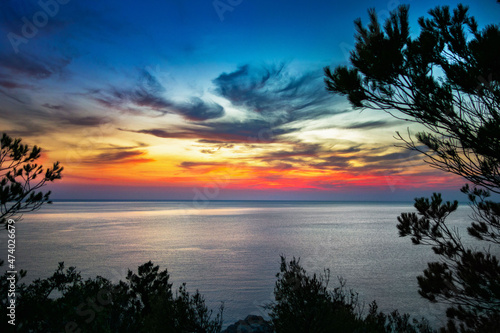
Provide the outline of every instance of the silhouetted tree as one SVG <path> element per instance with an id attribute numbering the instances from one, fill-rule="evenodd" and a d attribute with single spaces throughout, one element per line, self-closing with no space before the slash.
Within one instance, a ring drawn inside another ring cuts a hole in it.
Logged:
<path id="1" fill-rule="evenodd" d="M 328 288 L 330 275 L 328 269 L 324 275 L 317 276 L 316 273 L 310 277 L 295 258 L 288 263 L 285 258 L 281 257 L 280 273 L 278 273 L 274 291 L 276 302 L 269 305 L 271 319 L 276 332 L 326 332 L 330 328 L 339 330 L 342 325 L 343 331 L 352 331 L 359 323 L 361 318 L 356 312 L 358 308 L 358 301 L 357 294 L 344 291 L 342 282 L 340 287 L 331 292 Z"/>
<path id="2" fill-rule="evenodd" d="M 383 109 L 397 117 L 424 125 L 430 131 L 418 133 L 416 137 L 420 145 L 411 139 L 406 140 L 408 148 L 420 151 L 428 157 L 428 162 L 433 166 L 462 176 L 473 183 L 484 187 L 494 192 L 500 193 L 500 116 L 498 112 L 500 101 L 500 63 L 497 58 L 500 53 L 500 32 L 498 26 L 491 25 L 480 31 L 475 19 L 469 16 L 467 7 L 459 6 L 451 14 L 448 7 L 438 7 L 430 12 L 432 19 L 420 18 L 421 33 L 417 38 L 411 39 L 408 18 L 408 6 L 400 6 L 381 27 L 374 10 L 369 10 L 370 22 L 366 28 L 358 18 L 355 22 L 357 32 L 355 50 L 351 52 L 350 60 L 352 67 L 340 66 L 331 71 L 330 67 L 325 68 L 327 90 L 347 96 L 352 105 L 357 108 Z"/>
<path id="3" fill-rule="evenodd" d="M 63 168 L 57 161 L 51 168 L 44 169 L 42 165 L 35 164 L 35 161 L 40 158 L 41 148 L 36 146 L 30 147 L 21 143 L 21 139 L 13 139 L 4 133 L 0 141 L 1 145 L 0 156 L 0 223 L 5 225 L 8 219 L 14 217 L 18 220 L 23 213 L 33 211 L 38 209 L 44 204 L 52 202 L 49 199 L 50 191 L 43 193 L 40 189 L 48 183 L 60 179 Z"/>
<path id="4" fill-rule="evenodd" d="M 17 223 L 24 212 L 30 212 L 38 209 L 44 204 L 52 202 L 49 199 L 50 191 L 44 193 L 39 189 L 48 183 L 61 178 L 62 168 L 57 161 L 52 167 L 44 170 L 43 166 L 33 163 L 40 157 L 41 149 L 36 146 L 30 147 L 21 143 L 21 139 L 13 139 L 4 133 L 0 140 L 1 147 L 0 152 L 0 225 L 7 227 L 9 219 L 14 218 Z M 3 294 L 0 298 L 0 303 L 4 309 L 10 304 L 7 296 L 9 292 L 10 282 L 7 278 L 15 278 L 15 283 L 26 276 L 26 271 L 21 269 L 16 273 L 4 273 L 0 282 L 0 290 Z M 15 231 L 15 224 L 11 223 L 10 236 L 14 235 Z M 12 329 L 12 326 L 8 325 L 5 319 L 1 324 Z M 9 249 L 10 254 L 14 257 L 14 249 Z M 11 271 L 14 271 L 15 266 L 10 263 Z M 0 259 L 0 267 L 5 262 Z"/>
<path id="5" fill-rule="evenodd" d="M 185 283 L 181 285 L 174 295 L 167 270 L 159 271 L 159 266 L 154 266 L 150 261 L 138 267 L 138 274 L 129 271 L 125 282 L 120 282 L 119 288 L 124 291 L 126 296 L 119 312 L 125 318 L 131 318 L 131 322 L 127 323 L 128 331 L 133 332 L 182 332 L 213 333 L 220 332 L 222 324 L 223 305 L 214 319 L 211 319 L 213 312 L 206 307 L 204 299 L 201 294 L 197 291 L 192 295 L 187 291 Z"/>
<path id="6" fill-rule="evenodd" d="M 375 301 L 370 304 L 370 309 L 367 317 L 363 316 L 363 306 L 358 300 L 358 294 L 345 288 L 345 280 L 339 278 L 339 285 L 333 289 L 329 289 L 330 271 L 326 269 L 323 275 L 308 275 L 304 268 L 300 265 L 300 260 L 293 258 L 289 263 L 282 255 L 280 271 L 277 275 L 277 279 L 274 290 L 275 302 L 267 305 L 274 329 L 278 333 L 314 333 L 355 332 L 390 333 L 394 332 L 423 333 L 433 332 L 426 320 L 414 320 L 412 325 L 408 314 L 400 315 L 396 310 L 389 315 L 378 311 Z"/>
<path id="7" fill-rule="evenodd" d="M 416 134 L 417 143 L 412 137 L 404 138 L 398 133 L 398 137 L 405 142 L 406 147 L 424 154 L 431 166 L 462 176 L 478 188 L 463 187 L 462 191 L 468 195 L 474 212 L 472 225 L 468 228 L 469 234 L 478 240 L 485 241 L 490 246 L 480 250 L 464 246 L 458 232 L 445 223 L 445 218 L 457 208 L 458 203 L 443 202 L 440 195 L 434 194 L 431 200 L 424 198 L 416 199 L 415 204 L 418 213 L 401 214 L 398 227 L 401 236 L 411 235 L 414 244 L 430 245 L 442 261 L 430 263 L 418 280 L 421 295 L 433 302 L 440 301 L 451 305 L 447 312 L 449 319 L 447 331 L 493 331 L 500 320 L 500 266 L 496 254 L 500 248 L 500 204 L 488 200 L 489 191 L 500 193 L 500 116 L 498 111 L 500 103 L 500 63 L 497 58 L 500 53 L 500 31 L 498 25 L 489 25 L 480 30 L 474 17 L 469 15 L 467 7 L 459 5 L 452 12 L 447 6 L 437 7 L 429 12 L 431 18 L 419 18 L 420 32 L 415 38 L 411 38 L 408 17 L 409 6 L 400 6 L 381 27 L 374 10 L 369 10 L 370 23 L 365 28 L 360 19 L 356 20 L 356 45 L 350 56 L 351 67 L 339 66 L 332 71 L 329 67 L 325 68 L 325 83 L 328 91 L 347 96 L 353 107 L 383 110 L 396 117 L 423 125 L 427 130 Z"/>

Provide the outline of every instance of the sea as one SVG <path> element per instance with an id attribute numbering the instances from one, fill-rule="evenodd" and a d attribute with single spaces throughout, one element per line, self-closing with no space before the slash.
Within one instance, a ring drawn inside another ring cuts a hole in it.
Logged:
<path id="1" fill-rule="evenodd" d="M 331 274 L 330 288 L 339 286 L 338 277 L 346 280 L 346 288 L 356 292 L 367 314 L 369 304 L 375 299 L 380 310 L 387 312 L 397 309 L 401 313 L 408 313 L 415 318 L 426 317 L 436 328 L 445 323 L 445 305 L 430 303 L 418 295 L 417 277 L 427 267 L 427 262 L 439 260 L 428 246 L 413 246 L 410 237 L 400 238 L 396 226 L 398 216 L 403 212 L 415 211 L 411 202 L 321 202 L 299 201 L 211 201 L 201 206 L 189 201 L 120 201 L 78 202 L 60 201 L 43 207 L 38 211 L 26 214 L 16 224 L 16 268 L 27 270 L 26 282 L 51 276 L 61 261 L 67 267 L 74 266 L 85 278 L 99 275 L 114 281 L 125 280 L 128 270 L 137 271 L 138 266 L 149 261 L 168 271 L 175 289 L 185 282 L 190 293 L 199 290 L 208 305 L 216 313 L 220 305 L 224 304 L 224 327 L 251 314 L 267 317 L 266 305 L 274 301 L 273 291 L 280 266 L 280 256 L 300 258 L 300 262 L 309 274 L 321 274 L 328 268 Z M 470 222 L 471 209 L 464 203 L 448 219 L 448 225 L 456 227 L 467 240 L 466 227 Z M 0 234 L 1 258 L 5 260 L 7 256 L 7 232 Z"/>

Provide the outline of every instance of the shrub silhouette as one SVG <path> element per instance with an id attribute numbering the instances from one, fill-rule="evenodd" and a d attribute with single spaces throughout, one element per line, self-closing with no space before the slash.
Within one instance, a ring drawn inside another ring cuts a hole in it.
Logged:
<path id="1" fill-rule="evenodd" d="M 84 280 L 79 272 L 73 267 L 65 268 L 61 262 L 53 275 L 45 279 L 38 279 L 27 285 L 23 283 L 17 286 L 19 292 L 16 315 L 16 332 L 164 332 L 187 333 L 220 333 L 222 326 L 223 304 L 213 319 L 200 292 L 190 294 L 183 283 L 174 294 L 167 270 L 162 271 L 150 261 L 138 267 L 137 273 L 129 271 L 125 280 L 114 283 L 100 276 Z M 329 290 L 329 269 L 321 275 L 308 275 L 297 258 L 287 262 L 285 257 L 281 257 L 281 265 L 274 291 L 275 301 L 267 306 L 274 330 L 278 333 L 377 332 L 393 332 L 424 333 L 433 332 L 424 319 L 411 322 L 408 314 L 400 315 L 397 310 L 388 315 L 378 311 L 376 302 L 370 303 L 368 315 L 363 316 L 362 306 L 359 302 L 357 293 L 345 289 L 345 280 L 339 279 L 339 287 Z M 5 275 L 0 283 L 0 291 L 3 302 L 7 294 Z M 0 327 L 1 332 L 8 332 L 12 327 L 2 320 Z"/>
<path id="2" fill-rule="evenodd" d="M 433 332 L 426 320 L 410 322 L 409 314 L 401 315 L 397 310 L 388 315 L 378 311 L 376 301 L 370 304 L 368 316 L 363 316 L 362 305 L 359 301 L 358 294 L 351 290 L 345 290 L 345 280 L 339 278 L 339 286 L 329 290 L 330 272 L 327 268 L 322 275 L 309 275 L 301 265 L 299 259 L 293 258 L 289 263 L 282 255 L 280 268 L 274 290 L 275 301 L 266 306 L 276 333 L 296 333 L 361 332 Z"/>
<path id="3" fill-rule="evenodd" d="M 65 269 L 61 262 L 55 273 L 47 279 L 37 279 L 29 285 L 21 284 L 17 287 L 18 293 L 16 317 L 16 332 L 181 332 L 216 333 L 221 331 L 223 306 L 212 320 L 212 311 L 206 307 L 204 299 L 198 292 L 190 294 L 183 283 L 174 294 L 167 270 L 160 271 L 158 267 L 149 262 L 138 267 L 137 274 L 129 271 L 125 281 L 121 281 L 115 284 L 100 276 L 84 280 L 74 267 Z M 1 300 L 6 302 L 7 287 L 5 275 L 0 283 Z M 1 331 L 6 332 L 12 328 L 4 319 L 0 325 Z"/>

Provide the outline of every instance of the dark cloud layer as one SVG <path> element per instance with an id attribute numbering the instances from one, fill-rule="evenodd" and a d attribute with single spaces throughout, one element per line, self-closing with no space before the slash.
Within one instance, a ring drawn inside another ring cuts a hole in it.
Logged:
<path id="1" fill-rule="evenodd" d="M 14 76 L 25 76 L 29 78 L 41 79 L 45 79 L 56 74 L 61 74 L 65 67 L 66 67 L 71 63 L 72 59 L 70 56 L 55 56 L 55 55 L 42 58 L 38 56 L 22 53 L 19 54 L 0 52 L 0 68 Z M 22 77 L 18 79 L 23 79 Z"/>
<path id="2" fill-rule="evenodd" d="M 321 169 L 337 169 L 344 170 L 350 167 L 351 165 L 350 161 L 354 158 L 350 156 L 334 155 L 321 159 L 324 161 L 317 163 L 311 163 L 310 166 Z"/>
<path id="3" fill-rule="evenodd" d="M 260 157 L 267 160 L 278 160 L 283 161 L 291 158 L 300 157 L 300 158 L 317 156 L 321 152 L 325 150 L 321 145 L 317 144 L 295 143 L 294 142 L 292 150 L 280 150 L 269 153 Z"/>
<path id="4" fill-rule="evenodd" d="M 293 132 L 295 129 L 286 129 L 274 127 L 268 122 L 260 119 L 253 119 L 242 122 L 224 122 L 200 123 L 193 127 L 178 127 L 171 129 L 165 129 L 157 128 L 153 129 L 133 130 L 122 129 L 120 130 L 152 135 L 161 138 L 169 138 L 192 139 L 207 140 L 206 142 L 243 143 L 267 143 L 279 141 L 279 136 L 285 134 Z"/>

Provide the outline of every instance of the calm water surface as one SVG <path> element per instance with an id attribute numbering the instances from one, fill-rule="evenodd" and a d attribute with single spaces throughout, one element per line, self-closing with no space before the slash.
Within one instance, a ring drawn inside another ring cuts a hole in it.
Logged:
<path id="1" fill-rule="evenodd" d="M 64 261 L 67 266 L 75 266 L 86 277 L 103 276 L 115 281 L 125 278 L 128 269 L 136 270 L 137 266 L 150 260 L 168 270 L 175 288 L 185 281 L 190 292 L 198 289 L 205 297 L 209 306 L 215 309 L 223 301 L 225 305 L 224 317 L 226 325 L 251 314 L 266 315 L 261 306 L 273 300 L 272 293 L 280 262 L 280 254 L 298 257 L 308 272 L 322 272 L 324 268 L 331 268 L 332 286 L 336 285 L 336 275 L 347 279 L 347 286 L 358 292 L 367 309 L 370 302 L 376 299 L 381 310 L 388 311 L 398 309 L 418 317 L 425 316 L 435 324 L 441 323 L 444 308 L 432 305 L 418 296 L 416 278 L 434 257 L 430 249 L 412 245 L 410 238 L 398 238 L 395 220 L 400 213 L 414 210 L 411 203 L 246 202 L 212 202 L 202 209 L 193 208 L 189 202 L 57 202 L 35 213 L 25 215 L 23 221 L 17 224 L 17 267 L 28 270 L 28 280 L 49 276 L 56 268 L 58 262 Z M 468 223 L 469 207 L 462 205 L 456 213 L 450 217 L 450 222 L 461 227 Z M 1 244 L 6 244 L 6 233 L 1 233 Z"/>

